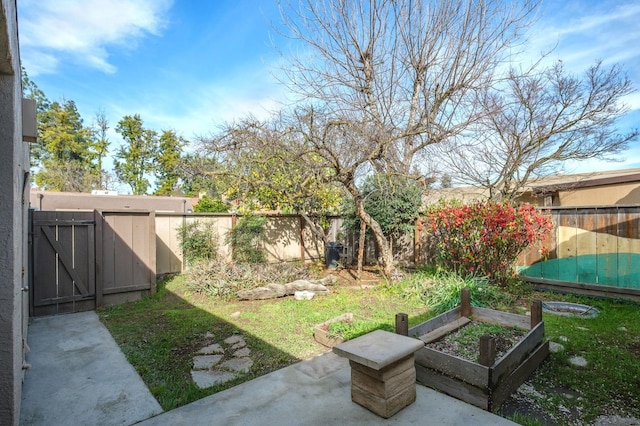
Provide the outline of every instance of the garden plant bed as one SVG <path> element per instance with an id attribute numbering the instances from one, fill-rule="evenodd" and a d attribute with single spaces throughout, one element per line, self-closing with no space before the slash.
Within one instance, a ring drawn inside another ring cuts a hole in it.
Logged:
<path id="1" fill-rule="evenodd" d="M 462 290 L 461 305 L 434 318 L 409 329 L 409 336 L 419 338 L 428 344 L 415 354 L 417 381 L 422 384 L 428 386 L 486 410 L 493 410 L 499 407 L 527 378 L 549 354 L 549 344 L 544 338 L 541 303 L 535 301 L 531 311 L 531 317 L 488 309 L 471 307 L 468 290 Z M 472 320 L 476 323 L 485 323 L 497 325 L 507 329 L 524 329 L 524 334 L 518 339 L 513 336 L 514 344 L 502 342 L 488 334 L 481 337 L 477 345 L 479 354 L 476 361 L 449 353 L 453 345 L 441 343 L 442 350 L 434 348 L 432 342 L 442 341 L 445 337 L 470 324 Z M 497 355 L 498 346 L 503 346 L 504 355 Z"/>
<path id="2" fill-rule="evenodd" d="M 440 339 L 426 344 L 426 347 L 451 355 L 474 362 L 479 362 L 479 357 L 480 353 L 478 341 L 481 336 L 487 334 L 491 335 L 495 340 L 495 355 L 497 360 L 504 355 L 526 335 L 527 331 L 520 328 L 512 327 L 507 327 L 497 324 L 471 320 L 470 322 L 456 331 L 446 335 Z"/>
<path id="3" fill-rule="evenodd" d="M 353 313 L 346 313 L 334 318 L 333 318 L 318 325 L 314 327 L 314 337 L 317 342 L 329 348 L 332 348 L 337 345 L 344 342 L 346 340 L 344 338 L 334 335 L 330 332 L 329 328 L 332 323 L 338 322 L 351 323 L 354 321 L 354 317 Z"/>

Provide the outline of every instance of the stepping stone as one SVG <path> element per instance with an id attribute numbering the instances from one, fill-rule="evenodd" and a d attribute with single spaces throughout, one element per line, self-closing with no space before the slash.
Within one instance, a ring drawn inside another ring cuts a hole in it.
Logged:
<path id="1" fill-rule="evenodd" d="M 550 352 L 555 353 L 561 352 L 565 349 L 563 345 L 559 343 L 553 342 L 549 342 L 549 348 Z"/>
<path id="2" fill-rule="evenodd" d="M 202 355 L 193 357 L 193 370 L 204 370 L 212 368 L 215 365 L 219 363 L 222 359 L 224 355 Z"/>
<path id="3" fill-rule="evenodd" d="M 235 357 L 245 357 L 249 356 L 251 351 L 248 347 L 244 347 L 234 352 L 233 355 Z"/>
<path id="4" fill-rule="evenodd" d="M 205 347 L 201 349 L 198 353 L 207 355 L 214 354 L 219 354 L 224 353 L 224 350 L 220 344 L 212 344 L 210 345 Z"/>
<path id="5" fill-rule="evenodd" d="M 199 388 L 203 389 L 211 387 L 217 384 L 224 383 L 234 379 L 237 377 L 237 374 L 229 372 L 223 371 L 219 371 L 215 370 L 213 371 L 191 371 L 191 376 L 194 382 Z"/>
<path id="6" fill-rule="evenodd" d="M 235 351 L 236 350 L 246 347 L 246 343 L 243 339 L 243 341 L 237 343 L 233 345 L 230 349 Z"/>
<path id="7" fill-rule="evenodd" d="M 224 340 L 224 342 L 230 345 L 232 345 L 240 342 L 244 342 L 244 338 L 240 335 L 233 335 Z"/>
<path id="8" fill-rule="evenodd" d="M 569 358 L 569 363 L 577 367 L 586 367 L 587 365 L 587 361 L 585 358 L 578 356 L 574 356 Z"/>
<path id="9" fill-rule="evenodd" d="M 240 372 L 244 373 L 248 373 L 253 363 L 252 359 L 245 357 L 240 358 L 236 358 L 226 361 L 218 366 L 231 371 L 240 373 Z"/>

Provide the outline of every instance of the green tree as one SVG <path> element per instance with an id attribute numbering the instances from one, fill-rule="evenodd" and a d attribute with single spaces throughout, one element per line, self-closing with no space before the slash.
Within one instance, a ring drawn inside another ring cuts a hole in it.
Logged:
<path id="1" fill-rule="evenodd" d="M 117 176 L 120 181 L 129 185 L 133 194 L 141 195 L 147 193 L 150 186 L 148 175 L 154 171 L 153 163 L 158 144 L 158 137 L 156 132 L 152 130 L 144 128 L 140 115 L 136 114 L 133 116 L 127 115 L 120 120 L 116 128 L 116 132 L 120 134 L 124 140 L 125 144 L 118 149 L 115 154 L 114 168 Z"/>
<path id="2" fill-rule="evenodd" d="M 220 197 L 211 197 L 204 195 L 194 206 L 194 212 L 199 213 L 225 213 L 229 211 L 229 205 L 225 204 Z"/>
<path id="3" fill-rule="evenodd" d="M 155 153 L 155 162 L 154 166 L 157 183 L 156 195 L 171 195 L 176 192 L 180 176 L 179 168 L 181 164 L 182 151 L 187 142 L 182 137 L 178 136 L 174 130 L 164 130 L 161 135 L 158 142 L 158 148 Z"/>
<path id="4" fill-rule="evenodd" d="M 95 163 L 97 156 L 92 129 L 84 126 L 83 121 L 73 101 L 64 101 L 62 102 L 53 102 L 45 109 L 38 114 L 40 147 L 35 159 L 35 164 L 40 168 L 35 177 L 36 183 L 45 189 L 56 191 L 89 191 L 99 186 L 99 172 Z"/>
<path id="5" fill-rule="evenodd" d="M 94 146 L 96 154 L 96 168 L 99 175 L 99 189 L 106 189 L 107 182 L 106 181 L 106 174 L 103 167 L 103 161 L 108 153 L 108 148 L 110 143 L 107 137 L 107 132 L 109 128 L 106 116 L 103 110 L 96 112 L 95 119 Z"/>
<path id="6" fill-rule="evenodd" d="M 362 185 L 360 190 L 363 195 L 365 208 L 380 225 L 387 236 L 397 238 L 414 230 L 415 222 L 418 217 L 421 204 L 423 189 L 414 180 L 395 175 L 375 174 L 367 178 Z M 356 231 L 360 229 L 360 219 L 355 213 L 353 202 L 345 203 L 345 220 L 344 227 Z"/>

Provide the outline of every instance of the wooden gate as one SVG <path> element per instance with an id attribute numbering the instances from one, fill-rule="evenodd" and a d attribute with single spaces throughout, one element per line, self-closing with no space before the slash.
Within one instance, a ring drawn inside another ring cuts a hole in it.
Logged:
<path id="1" fill-rule="evenodd" d="M 90 212 L 32 211 L 30 220 L 31 272 L 30 316 L 51 315 L 91 310 L 104 305 L 112 305 L 140 299 L 143 294 L 153 294 L 156 289 L 156 268 L 155 219 L 153 211 L 96 211 Z"/>
<path id="2" fill-rule="evenodd" d="M 31 316 L 49 315 L 90 310 L 96 309 L 95 248 L 95 220 L 93 212 L 59 212 L 31 211 L 31 229 L 32 259 Z"/>

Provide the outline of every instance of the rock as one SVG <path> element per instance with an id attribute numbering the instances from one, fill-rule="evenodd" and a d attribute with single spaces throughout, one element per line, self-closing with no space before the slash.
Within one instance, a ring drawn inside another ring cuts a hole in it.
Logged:
<path id="1" fill-rule="evenodd" d="M 250 290 L 242 290 L 237 292 L 238 298 L 242 300 L 261 300 L 281 297 L 289 295 L 293 295 L 297 292 L 302 291 L 312 292 L 316 295 L 321 294 L 329 294 L 330 292 L 324 285 L 333 285 L 338 279 L 334 276 L 330 275 L 320 280 L 297 280 L 284 285 L 278 284 L 270 284 L 265 287 L 260 287 Z"/>
<path id="2" fill-rule="evenodd" d="M 231 372 L 223 371 L 216 371 L 191 371 L 191 377 L 194 382 L 199 388 L 204 389 L 213 386 L 217 384 L 224 383 L 233 379 L 237 377 L 237 374 Z"/>
<path id="3" fill-rule="evenodd" d="M 234 351 L 242 348 L 246 347 L 246 343 L 244 340 L 240 340 L 242 341 L 239 341 L 230 348 L 230 349 Z"/>
<path id="4" fill-rule="evenodd" d="M 559 338 L 558 339 L 563 342 L 565 342 L 565 343 L 569 341 L 569 339 L 565 336 L 559 336 Z"/>
<path id="5" fill-rule="evenodd" d="M 549 348 L 550 352 L 555 353 L 561 352 L 565 349 L 563 345 L 559 343 L 553 342 L 549 342 Z"/>
<path id="6" fill-rule="evenodd" d="M 580 356 L 571 356 L 568 361 L 572 365 L 578 367 L 586 367 L 588 363 L 586 359 Z"/>
<path id="7" fill-rule="evenodd" d="M 213 333 L 209 332 L 208 331 L 205 335 L 205 338 L 210 339 L 212 339 L 216 336 Z"/>
<path id="8" fill-rule="evenodd" d="M 622 326 L 618 328 L 618 330 L 623 332 L 627 332 L 627 328 L 624 326 Z"/>
<path id="9" fill-rule="evenodd" d="M 215 365 L 219 363 L 222 359 L 224 355 L 202 355 L 193 357 L 193 370 L 204 370 L 212 368 Z"/>
<path id="10" fill-rule="evenodd" d="M 315 293 L 311 291 L 303 290 L 305 291 L 296 291 L 294 294 L 296 300 L 311 300 L 315 295 Z"/>
<path id="11" fill-rule="evenodd" d="M 232 318 L 236 319 L 240 317 L 241 313 L 240 311 L 235 311 L 237 312 L 233 312 L 230 316 Z"/>
<path id="12" fill-rule="evenodd" d="M 245 347 L 240 349 L 239 349 L 233 353 L 233 356 L 236 357 L 246 357 L 250 355 L 251 351 L 249 348 Z"/>
<path id="13" fill-rule="evenodd" d="M 589 329 L 585 327 L 579 326 L 576 327 L 576 328 L 583 331 L 588 331 Z"/>
<path id="14" fill-rule="evenodd" d="M 209 355 L 214 354 L 219 354 L 224 353 L 224 349 L 222 348 L 220 344 L 211 344 L 201 349 L 198 353 L 199 354 Z"/>
<path id="15" fill-rule="evenodd" d="M 241 342 L 244 342 L 244 338 L 240 335 L 233 335 L 224 340 L 224 343 L 231 345 Z"/>
<path id="16" fill-rule="evenodd" d="M 241 373 L 239 372 L 247 373 L 249 372 L 252 365 L 253 365 L 253 361 L 249 358 L 245 357 L 239 358 L 234 358 L 224 362 L 224 363 L 220 364 L 220 367 L 231 371 Z"/>
<path id="17" fill-rule="evenodd" d="M 624 417 L 616 415 L 611 415 L 609 416 L 604 415 L 597 417 L 594 423 L 595 426 L 640 426 L 640 419 L 632 417 Z"/>

